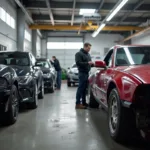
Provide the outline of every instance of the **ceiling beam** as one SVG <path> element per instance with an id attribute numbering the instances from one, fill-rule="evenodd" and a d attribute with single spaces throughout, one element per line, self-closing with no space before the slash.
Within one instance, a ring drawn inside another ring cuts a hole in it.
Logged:
<path id="1" fill-rule="evenodd" d="M 124 22 L 131 22 L 132 23 L 136 22 L 139 23 L 137 22 L 141 23 L 146 22 L 149 18 L 150 20 L 150 17 L 129 17 L 125 19 Z M 44 21 L 45 20 L 49 20 L 49 15 L 41 15 L 33 14 L 32 17 L 34 20 L 39 20 Z M 71 16 L 61 15 L 54 15 L 55 20 L 71 20 Z M 115 17 L 110 21 L 113 22 L 117 22 L 121 20 L 123 18 L 121 17 Z M 81 20 L 84 18 L 81 16 L 74 16 L 74 20 Z M 105 16 L 102 16 L 102 18 L 103 20 Z"/>
<path id="2" fill-rule="evenodd" d="M 131 16 L 131 13 L 138 9 L 145 1 L 146 0 L 139 0 L 137 4 L 136 4 L 133 9 L 134 10 L 128 11 L 129 12 L 125 14 L 118 23 L 115 24 L 116 26 L 123 22 L 130 14 Z"/>
<path id="3" fill-rule="evenodd" d="M 46 0 L 46 4 L 48 9 L 50 19 L 53 26 L 55 25 L 54 20 L 54 19 L 51 8 L 49 0 Z"/>
<path id="4" fill-rule="evenodd" d="M 130 36 L 126 38 L 119 42 L 120 43 L 126 42 L 127 41 L 133 38 L 141 35 L 150 30 L 150 26 L 148 26 L 148 27 L 143 29 L 143 30 L 140 31 L 135 33 L 136 34 L 133 34 Z"/>
<path id="5" fill-rule="evenodd" d="M 99 6 L 99 2 L 76 2 L 76 9 L 86 8 L 93 9 L 97 9 L 97 6 Z M 72 9 L 72 2 L 66 2 L 56 1 L 52 1 L 51 4 L 51 8 L 67 8 Z M 36 1 L 32 1 L 25 7 L 30 8 L 46 8 L 46 3 L 45 5 L 44 1 L 40 1 L 34 0 Z M 108 10 L 112 10 L 116 3 L 112 3 L 104 2 L 104 3 L 101 8 L 101 9 Z M 135 4 L 133 2 L 132 4 L 130 3 L 128 4 L 124 7 L 123 6 L 122 10 L 132 10 L 134 8 Z M 143 4 L 137 9 L 140 10 L 144 10 L 142 11 L 146 10 L 149 11 L 150 5 L 150 4 Z"/>
<path id="6" fill-rule="evenodd" d="M 104 4 L 104 0 L 100 0 L 100 4 L 98 10 L 97 8 L 97 12 L 99 12 L 103 6 Z"/>
<path id="7" fill-rule="evenodd" d="M 62 25 L 54 25 L 56 26 L 48 25 L 40 25 L 32 24 L 34 25 L 30 25 L 29 28 L 32 29 L 48 30 L 59 30 L 63 31 L 64 30 L 68 31 L 77 30 L 75 31 L 82 30 L 88 30 L 90 31 L 95 30 L 100 26 L 95 25 L 94 27 L 94 25 L 90 26 L 86 25 L 88 26 L 81 26 L 83 27 L 78 26 L 74 26 Z M 110 31 L 108 30 L 117 31 L 129 31 L 136 30 L 140 30 L 144 29 L 142 27 L 128 26 L 107 26 L 103 28 L 103 31 Z"/>
<path id="8" fill-rule="evenodd" d="M 73 6 L 72 15 L 71 22 L 71 26 L 73 26 L 74 21 L 75 9 L 76 4 L 76 0 L 73 0 Z"/>

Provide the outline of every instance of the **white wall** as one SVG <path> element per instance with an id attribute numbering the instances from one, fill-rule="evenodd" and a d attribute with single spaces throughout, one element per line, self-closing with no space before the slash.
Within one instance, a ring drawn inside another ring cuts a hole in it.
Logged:
<path id="1" fill-rule="evenodd" d="M 84 36 L 84 40 L 82 41 L 87 42 L 88 42 L 92 44 L 91 54 L 94 55 L 94 54 L 102 56 L 104 55 L 104 48 L 110 48 L 115 45 L 116 45 L 115 41 L 118 41 L 124 38 L 118 34 L 100 34 L 96 37 L 94 38 L 90 35 L 92 34 L 85 34 Z M 49 34 L 50 37 L 57 36 L 65 36 L 63 37 L 69 36 L 67 37 L 71 36 L 75 36 L 78 37 L 77 34 L 73 33 L 69 33 L 61 32 L 63 33 L 59 32 L 61 33 L 55 32 L 57 33 L 53 32 Z M 46 55 L 46 39 L 43 39 L 42 42 L 42 56 L 45 57 Z M 82 34 L 79 36 L 83 36 Z M 80 47 L 79 48 L 80 50 Z"/>
<path id="2" fill-rule="evenodd" d="M 88 42 L 92 44 L 91 54 L 100 54 L 98 55 L 103 56 L 104 54 L 104 48 L 110 48 L 115 45 L 116 45 L 115 41 L 118 41 L 122 39 L 123 37 L 118 34 L 100 34 L 94 38 L 90 35 L 92 34 L 86 34 L 84 41 L 84 42 Z"/>
<path id="3" fill-rule="evenodd" d="M 32 52 L 32 40 L 30 41 L 24 38 L 24 51 Z M 27 24 L 25 24 L 25 29 L 32 37 L 32 32 L 29 28 Z M 31 39 L 32 39 L 32 38 L 31 37 Z"/>
<path id="4" fill-rule="evenodd" d="M 13 29 L 0 19 L 0 44 L 5 45 L 3 46 L 7 46 L 7 49 L 10 50 L 16 50 L 16 47 L 17 33 L 16 29 Z M 1 7 L 6 10 L 6 12 L 10 14 L 15 20 L 16 22 L 16 12 L 15 7 L 10 4 L 7 0 L 0 0 L 0 7 Z"/>
<path id="5" fill-rule="evenodd" d="M 150 45 L 150 32 L 148 32 L 140 36 L 135 37 L 131 40 L 132 42 L 132 44 L 138 44 L 143 45 L 141 44 L 146 45 Z"/>
<path id="6" fill-rule="evenodd" d="M 36 46 L 37 52 L 36 53 L 37 57 L 40 57 L 41 55 L 41 39 L 39 35 L 37 37 Z"/>
<path id="7" fill-rule="evenodd" d="M 47 40 L 46 39 L 42 39 L 41 42 L 41 56 L 42 58 L 46 58 L 46 54 L 47 44 L 46 45 Z"/>

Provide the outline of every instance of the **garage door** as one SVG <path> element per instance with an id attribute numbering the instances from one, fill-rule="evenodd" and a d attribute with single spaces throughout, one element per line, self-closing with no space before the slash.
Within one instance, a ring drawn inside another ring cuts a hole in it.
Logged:
<path id="1" fill-rule="evenodd" d="M 69 67 L 75 62 L 75 53 L 79 51 L 79 49 L 83 47 L 83 38 L 74 38 L 70 37 L 72 38 L 48 38 L 47 48 L 47 52 L 48 58 L 51 58 L 52 56 L 56 56 L 59 60 L 62 67 L 63 68 L 67 69 Z"/>

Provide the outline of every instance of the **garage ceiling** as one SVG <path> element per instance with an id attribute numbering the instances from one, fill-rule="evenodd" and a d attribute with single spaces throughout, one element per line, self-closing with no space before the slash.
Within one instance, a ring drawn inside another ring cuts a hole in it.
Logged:
<path id="1" fill-rule="evenodd" d="M 101 22 L 108 14 L 113 8 L 118 1 L 119 0 L 20 0 L 31 15 L 33 19 L 35 24 L 42 25 L 50 25 L 54 26 L 61 25 L 70 25 L 68 26 L 74 25 L 79 26 L 84 25 L 88 25 L 88 21 L 91 20 L 93 25 L 99 25 Z M 146 22 L 150 19 L 150 0 L 129 0 L 125 6 L 120 10 L 110 22 L 107 22 L 107 26 L 139 26 Z M 79 15 L 80 8 L 81 9 L 96 9 L 96 14 L 92 16 L 85 16 Z M 110 29 L 109 33 L 110 31 L 111 33 L 111 27 Z"/>

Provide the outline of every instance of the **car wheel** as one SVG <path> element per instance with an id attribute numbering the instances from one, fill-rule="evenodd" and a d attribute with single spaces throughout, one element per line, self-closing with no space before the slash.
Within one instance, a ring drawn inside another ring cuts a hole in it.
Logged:
<path id="1" fill-rule="evenodd" d="M 38 93 L 37 84 L 35 82 L 35 85 L 33 95 L 33 101 L 34 102 L 30 103 L 30 108 L 32 109 L 36 109 L 38 106 Z"/>
<path id="2" fill-rule="evenodd" d="M 42 79 L 41 87 L 40 88 L 40 92 L 38 96 L 39 99 L 43 99 L 44 97 L 44 81 Z"/>
<path id="3" fill-rule="evenodd" d="M 54 93 L 55 89 L 55 85 L 56 84 L 52 83 L 52 88 L 51 86 L 48 90 L 49 93 Z"/>
<path id="4" fill-rule="evenodd" d="M 89 102 L 89 107 L 92 108 L 99 108 L 99 104 L 96 100 L 92 92 L 90 87 L 89 86 L 87 94 L 87 98 Z"/>
<path id="5" fill-rule="evenodd" d="M 130 108 L 126 108 L 121 105 L 121 101 L 120 101 L 117 89 L 113 89 L 110 94 L 108 101 L 108 124 L 110 136 L 116 141 L 119 142 L 125 142 L 129 140 L 133 134 L 132 134 L 135 127 L 134 126 L 134 118 L 135 120 L 132 110 Z"/>
<path id="6" fill-rule="evenodd" d="M 4 125 L 9 125 L 13 124 L 17 121 L 19 110 L 19 100 L 17 87 L 14 85 L 12 87 L 11 95 L 9 96 L 8 105 L 8 111 L 5 113 L 4 114 L 2 117 L 1 124 Z"/>
<path id="7" fill-rule="evenodd" d="M 70 87 L 71 87 L 71 82 L 69 81 L 67 81 L 67 86 Z"/>

